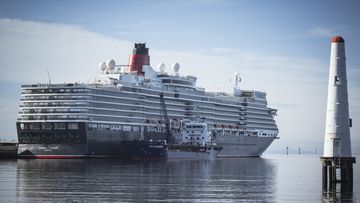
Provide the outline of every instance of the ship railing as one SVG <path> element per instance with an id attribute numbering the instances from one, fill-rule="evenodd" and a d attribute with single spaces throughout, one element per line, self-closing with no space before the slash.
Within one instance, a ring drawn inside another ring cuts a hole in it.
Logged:
<path id="1" fill-rule="evenodd" d="M 75 104 L 77 103 L 71 104 L 63 104 L 59 103 L 55 104 L 44 104 L 40 105 L 36 104 L 37 105 L 31 105 L 28 103 L 24 102 L 24 104 L 21 104 L 20 107 L 27 108 L 48 108 L 65 107 L 82 107 L 86 105 L 84 104 Z"/>
<path id="2" fill-rule="evenodd" d="M 198 87 L 196 89 L 199 91 L 194 90 L 194 87 L 190 88 L 182 87 L 183 88 L 179 87 L 165 86 L 156 85 L 145 83 L 141 83 L 136 85 L 134 84 L 133 83 L 132 87 L 145 87 L 151 89 L 162 91 L 166 90 L 169 91 L 173 91 L 177 93 L 185 93 L 195 95 L 204 95 L 204 92 L 201 91 L 206 89 Z"/>
<path id="3" fill-rule="evenodd" d="M 86 86 L 86 83 L 80 83 L 74 82 L 76 83 L 70 83 L 54 84 L 45 83 L 29 84 L 25 84 L 21 85 L 21 88 L 26 88 L 31 87 L 29 88 L 40 87 L 64 87 L 81 86 Z"/>

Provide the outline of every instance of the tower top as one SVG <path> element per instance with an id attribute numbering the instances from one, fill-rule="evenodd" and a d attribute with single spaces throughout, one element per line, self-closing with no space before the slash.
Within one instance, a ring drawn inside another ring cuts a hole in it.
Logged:
<path id="1" fill-rule="evenodd" d="M 344 39 L 340 36 L 335 36 L 334 38 L 333 36 L 332 42 L 335 43 L 344 43 Z"/>

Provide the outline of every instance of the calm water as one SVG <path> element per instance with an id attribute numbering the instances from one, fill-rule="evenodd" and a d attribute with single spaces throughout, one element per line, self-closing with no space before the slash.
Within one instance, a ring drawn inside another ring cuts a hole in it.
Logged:
<path id="1" fill-rule="evenodd" d="M 251 201 L 260 202 L 316 202 L 329 201 L 333 199 L 322 195 L 321 186 L 321 166 L 318 155 L 267 155 L 261 158 L 225 159 L 210 161 L 127 161 L 101 159 L 85 160 L 0 160 L 0 202 L 66 202 L 70 201 L 87 202 L 192 202 L 247 202 Z M 360 164 L 354 164 L 354 193 L 352 197 L 353 202 L 360 201 Z"/>

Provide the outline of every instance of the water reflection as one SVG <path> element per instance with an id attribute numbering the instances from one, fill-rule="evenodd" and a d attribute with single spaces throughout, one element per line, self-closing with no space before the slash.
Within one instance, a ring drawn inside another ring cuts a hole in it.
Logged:
<path id="1" fill-rule="evenodd" d="M 16 196 L 16 175 L 17 174 L 16 167 L 16 161 L 11 159 L 7 160 L 1 160 L 0 158 L 0 202 L 15 202 Z"/>
<path id="2" fill-rule="evenodd" d="M 324 192 L 322 186 L 322 165 L 317 155 L 277 155 L 269 156 L 269 155 L 265 158 L 271 159 L 276 167 L 276 172 L 277 174 L 275 182 L 276 191 L 275 192 L 275 202 L 335 202 L 339 201 L 348 202 L 356 202 L 360 193 L 360 167 L 354 165 L 354 182 L 353 193 L 341 193 L 339 184 L 335 192 Z"/>
<path id="3" fill-rule="evenodd" d="M 326 202 L 353 202 L 353 192 L 346 192 L 346 193 L 339 191 L 325 191 L 327 192 L 323 192 L 323 201 Z"/>
<path id="4" fill-rule="evenodd" d="M 29 202 L 68 201 L 74 200 L 89 201 L 165 201 L 203 201 L 210 202 L 248 200 L 267 201 L 274 201 L 274 188 L 276 176 L 276 167 L 272 161 L 260 158 L 251 158 L 247 159 L 223 159 L 211 161 L 127 161 L 99 159 L 95 160 L 17 160 L 16 194 L 18 201 Z"/>
<path id="5" fill-rule="evenodd" d="M 324 185 L 323 188 L 323 192 L 322 190 L 323 197 L 323 201 L 326 202 L 353 202 L 354 198 L 353 195 L 353 191 L 352 184 L 350 185 L 345 183 L 341 183 L 340 182 L 336 183 L 333 183 L 329 189 L 330 190 L 326 190 L 329 188 L 324 188 Z"/>

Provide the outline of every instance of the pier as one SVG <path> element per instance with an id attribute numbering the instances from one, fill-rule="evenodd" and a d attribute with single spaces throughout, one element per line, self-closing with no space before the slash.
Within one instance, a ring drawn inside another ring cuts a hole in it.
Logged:
<path id="1" fill-rule="evenodd" d="M 12 142 L 0 142 L 0 159 L 12 159 L 17 158 L 18 143 Z"/>

